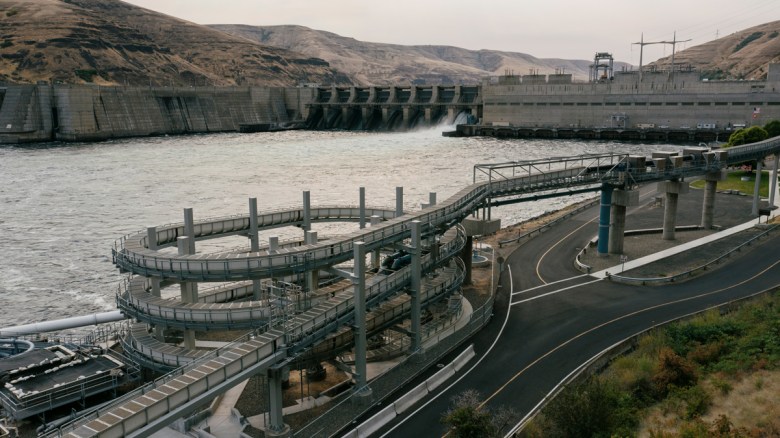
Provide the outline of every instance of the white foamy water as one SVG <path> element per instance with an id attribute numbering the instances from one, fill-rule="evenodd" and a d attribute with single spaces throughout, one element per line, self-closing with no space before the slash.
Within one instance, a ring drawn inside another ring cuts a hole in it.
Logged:
<path id="1" fill-rule="evenodd" d="M 305 131 L 247 134 L 227 134 L 131 139 L 94 143 L 0 146 L 0 328 L 115 309 L 114 296 L 122 277 L 111 263 L 111 249 L 115 240 L 125 234 L 150 226 L 182 221 L 182 208 L 193 207 L 195 219 L 247 213 L 248 197 L 257 197 L 259 210 L 301 205 L 303 190 L 310 190 L 313 205 L 357 205 L 359 186 L 366 187 L 367 205 L 394 208 L 396 186 L 403 186 L 405 210 L 419 209 L 420 203 L 427 202 L 429 192 L 436 192 L 440 202 L 472 182 L 473 165 L 588 153 L 627 152 L 646 154 L 653 150 L 674 148 L 667 145 L 646 145 L 603 142 L 453 138 L 442 137 L 440 129 L 403 133 L 316 132 Z M 583 196 L 559 198 L 498 208 L 493 210 L 493 217 L 501 217 L 504 224 L 514 223 L 580 200 Z M 344 224 L 319 227 L 321 239 L 331 232 L 344 231 Z M 230 240 L 229 247 L 244 243 L 240 240 Z M 213 244 L 199 245 L 199 249 L 211 249 Z"/>

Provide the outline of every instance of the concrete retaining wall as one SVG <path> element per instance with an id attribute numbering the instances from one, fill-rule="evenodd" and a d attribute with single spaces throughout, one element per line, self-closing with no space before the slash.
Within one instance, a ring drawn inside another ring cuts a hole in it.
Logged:
<path id="1" fill-rule="evenodd" d="M 112 138 L 153 135 L 237 131 L 240 124 L 284 124 L 294 120 L 303 120 L 305 106 L 313 99 L 314 90 L 301 88 L 241 87 L 200 87 L 196 88 L 156 87 L 109 87 L 70 85 L 11 85 L 0 89 L 0 143 L 17 143 L 58 140 L 65 141 L 103 140 Z"/>

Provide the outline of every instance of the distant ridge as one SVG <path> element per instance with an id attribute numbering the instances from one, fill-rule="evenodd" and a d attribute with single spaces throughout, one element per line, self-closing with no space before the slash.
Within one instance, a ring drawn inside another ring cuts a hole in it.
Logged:
<path id="1" fill-rule="evenodd" d="M 357 83 L 365 85 L 377 85 L 406 83 L 447 84 L 478 83 L 485 77 L 503 74 L 508 71 L 518 75 L 528 74 L 532 70 L 539 74 L 550 74 L 559 71 L 572 74 L 577 79 L 584 80 L 588 79 L 591 60 L 542 59 L 526 54 L 491 50 L 469 50 L 456 47 L 431 45 L 411 46 L 366 42 L 328 32 L 295 25 L 271 26 L 260 26 L 217 24 L 209 27 L 267 45 L 278 47 L 324 59 L 334 67 L 347 74 Z M 616 70 L 629 64 L 616 63 Z M 602 48 L 594 48 L 594 54 Z"/>
<path id="2" fill-rule="evenodd" d="M 780 62 L 780 21 L 774 21 L 746 29 L 718 39 L 682 50 L 675 54 L 675 64 L 679 66 L 690 65 L 702 73 L 702 77 L 712 79 L 766 79 L 768 64 Z M 649 64 L 667 69 L 671 63 L 671 55 Z M 678 34 L 678 39 L 684 37 Z"/>
<path id="3" fill-rule="evenodd" d="M 33 83 L 39 81 L 69 83 L 92 83 L 110 85 L 202 86 L 207 85 L 225 86 L 234 85 L 290 86 L 305 82 L 348 84 L 351 79 L 328 66 L 327 62 L 226 34 L 213 29 L 115 0 L 0 0 L 0 82 Z"/>

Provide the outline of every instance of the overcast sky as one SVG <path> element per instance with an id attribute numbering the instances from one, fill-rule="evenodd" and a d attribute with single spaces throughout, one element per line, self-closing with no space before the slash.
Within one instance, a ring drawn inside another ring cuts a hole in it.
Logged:
<path id="1" fill-rule="evenodd" d="M 300 25 L 366 41 L 410 45 L 448 45 L 471 49 L 491 49 L 525 53 L 541 58 L 591 59 L 596 52 L 612 52 L 616 60 L 639 64 L 639 47 L 630 43 L 638 42 L 644 32 L 644 42 L 671 40 L 676 30 L 678 40 L 692 40 L 678 45 L 678 49 L 702 43 L 756 25 L 780 19 L 780 0 L 615 0 L 598 2 L 582 0 L 448 0 L 392 0 L 379 2 L 362 0 L 125 0 L 130 3 L 200 24 Z M 660 44 L 645 47 L 644 63 L 671 54 L 671 46 Z"/>

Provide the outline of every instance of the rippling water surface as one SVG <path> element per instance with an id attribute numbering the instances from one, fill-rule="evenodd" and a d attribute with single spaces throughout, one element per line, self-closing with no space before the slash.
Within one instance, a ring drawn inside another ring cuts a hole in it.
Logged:
<path id="1" fill-rule="evenodd" d="M 0 327 L 114 310 L 114 294 L 122 277 L 111 263 L 110 250 L 115 240 L 125 234 L 150 226 L 182 221 L 182 208 L 193 207 L 195 219 L 246 213 L 248 197 L 257 197 L 259 211 L 302 204 L 302 191 L 310 190 L 313 205 L 357 205 L 359 186 L 366 187 L 367 205 L 395 208 L 395 187 L 403 185 L 405 209 L 416 209 L 435 191 L 440 202 L 472 182 L 472 165 L 587 153 L 628 152 L 646 154 L 653 150 L 673 148 L 666 145 L 645 145 L 602 142 L 444 138 L 439 129 L 407 133 L 297 132 L 234 134 L 130 139 L 97 143 L 0 146 Z M 583 198 L 565 197 L 496 209 L 492 215 L 502 217 L 504 225 L 524 220 Z M 332 227 L 321 228 L 320 235 L 344 230 Z"/>

